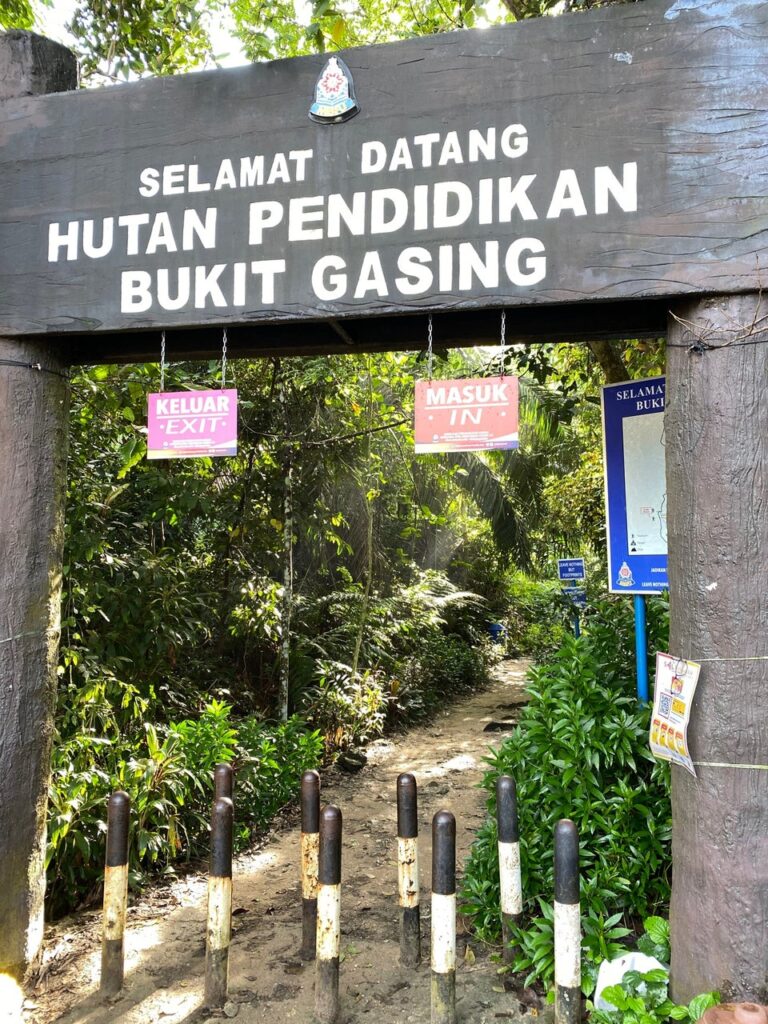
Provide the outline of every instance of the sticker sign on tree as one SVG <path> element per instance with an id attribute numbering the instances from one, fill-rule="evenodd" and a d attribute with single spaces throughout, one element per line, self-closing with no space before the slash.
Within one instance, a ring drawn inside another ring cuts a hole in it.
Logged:
<path id="1" fill-rule="evenodd" d="M 650 748 L 655 757 L 681 765 L 695 777 L 696 773 L 688 745 L 687 731 L 692 703 L 699 677 L 700 665 L 665 653 L 657 653 L 654 703 L 650 732 Z"/>
<path id="2" fill-rule="evenodd" d="M 153 393 L 148 395 L 148 459 L 165 459 L 210 456 L 231 456 L 237 453 L 237 389 L 232 389 Z"/>
<path id="3" fill-rule="evenodd" d="M 501 377 L 460 380 L 417 380 L 415 394 L 415 452 L 420 453 L 502 449 L 513 449 L 519 446 L 518 423 L 518 381 L 517 377 Z"/>

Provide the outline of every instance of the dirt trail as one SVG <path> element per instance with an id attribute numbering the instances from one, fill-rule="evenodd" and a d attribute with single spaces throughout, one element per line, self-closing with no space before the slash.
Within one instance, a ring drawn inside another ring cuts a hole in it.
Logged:
<path id="1" fill-rule="evenodd" d="M 457 817 L 457 863 L 460 871 L 474 834 L 484 818 L 485 792 L 478 789 L 488 745 L 497 745 L 506 733 L 483 730 L 490 722 L 514 719 L 522 698 L 525 662 L 508 660 L 496 668 L 494 684 L 485 692 L 452 706 L 428 726 L 371 746 L 367 766 L 354 777 L 334 771 L 323 777 L 323 800 L 339 804 L 343 811 L 341 1024 L 420 1024 L 429 1020 L 428 936 L 431 817 L 439 808 L 451 809 Z M 49 935 L 45 974 L 26 1006 L 25 1020 L 37 1024 L 201 1024 L 224 1014 L 202 1009 L 206 891 L 205 876 L 193 875 L 154 890 L 130 907 L 126 946 L 126 986 L 120 999 L 106 1004 L 97 997 L 100 915 L 94 911 L 60 923 Z M 314 966 L 298 959 L 301 934 L 300 889 L 297 876 L 298 830 L 295 823 L 277 831 L 260 851 L 239 857 L 235 867 L 229 1012 L 242 1024 L 309 1024 L 312 1019 Z M 424 965 L 414 972 L 398 965 L 398 918 L 395 852 L 395 779 L 400 771 L 414 770 L 419 783 L 420 850 Z M 502 1020 L 523 1020 L 517 998 L 502 991 L 489 951 L 471 939 L 469 956 L 463 957 L 468 940 L 459 923 L 457 1003 L 460 1024 L 488 1024 Z"/>

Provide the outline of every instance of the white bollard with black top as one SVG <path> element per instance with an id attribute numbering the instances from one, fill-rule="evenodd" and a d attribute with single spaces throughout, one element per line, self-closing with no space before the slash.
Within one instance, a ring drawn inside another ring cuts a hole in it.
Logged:
<path id="1" fill-rule="evenodd" d="M 310 960 L 315 958 L 317 918 L 318 866 L 320 814 L 320 776 L 316 770 L 308 770 L 303 773 L 301 780 L 301 876 L 302 898 L 302 943 L 300 953 L 301 959 Z"/>
<path id="2" fill-rule="evenodd" d="M 124 977 L 124 937 L 127 909 L 129 820 L 130 816 L 130 797 L 123 791 L 115 791 L 109 798 L 107 816 L 108 820 L 103 908 L 103 924 L 100 993 L 105 996 L 115 996 L 122 988 Z"/>
<path id="3" fill-rule="evenodd" d="M 414 968 L 419 966 L 421 958 L 420 917 L 420 899 L 418 845 L 417 783 L 412 773 L 401 773 L 397 780 L 397 828 L 398 888 L 400 913 L 400 959 L 403 966 Z"/>
<path id="4" fill-rule="evenodd" d="M 342 828 L 342 814 L 338 807 L 331 805 L 323 809 L 320 818 L 320 835 L 318 871 L 315 1004 L 315 1017 L 322 1024 L 334 1024 L 339 1014 L 340 911 Z"/>
<path id="5" fill-rule="evenodd" d="M 234 810 L 232 800 L 227 797 L 219 797 L 214 800 L 211 823 L 211 840 L 206 939 L 205 986 L 204 1002 L 207 1007 L 222 1007 L 227 1000 L 229 957 L 231 938 L 232 892 L 232 867 Z"/>
<path id="6" fill-rule="evenodd" d="M 456 898 L 455 865 L 456 825 L 454 814 L 442 809 L 434 815 L 432 826 L 432 890 L 431 915 L 431 1024 L 456 1024 L 456 994 L 455 983 L 456 961 Z"/>
<path id="7" fill-rule="evenodd" d="M 577 1024 L 581 1019 L 581 942 L 579 876 L 579 841 L 577 828 L 573 822 L 562 818 L 555 827 L 554 873 L 554 931 L 555 953 L 555 1024 Z"/>
<path id="8" fill-rule="evenodd" d="M 503 959 L 506 964 L 511 964 L 514 959 L 514 950 L 511 944 L 511 926 L 519 921 L 523 910 L 520 852 L 516 790 L 515 780 L 510 776 L 501 774 L 496 783 L 496 797 L 500 893 L 503 946 Z"/>

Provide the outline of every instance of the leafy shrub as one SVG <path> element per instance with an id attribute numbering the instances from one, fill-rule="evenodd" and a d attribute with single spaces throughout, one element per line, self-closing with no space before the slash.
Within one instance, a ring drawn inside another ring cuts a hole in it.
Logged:
<path id="1" fill-rule="evenodd" d="M 300 776 L 305 770 L 317 767 L 321 762 L 323 754 L 323 741 L 319 730 L 308 730 L 305 722 L 294 716 L 282 725 L 265 725 L 252 717 L 239 723 L 236 762 L 236 821 L 239 826 L 237 837 L 238 849 L 250 838 L 250 829 L 264 829 L 281 808 L 295 797 L 298 791 Z"/>
<path id="2" fill-rule="evenodd" d="M 665 1024 L 670 1021 L 684 1021 L 697 1022 L 709 1008 L 720 1003 L 720 995 L 714 991 L 695 996 L 687 1006 L 675 1004 L 668 996 L 669 971 L 663 966 L 646 972 L 627 971 L 620 983 L 605 988 L 602 993 L 603 999 L 614 1006 L 615 1010 L 593 1010 L 589 1019 L 597 1024 Z M 663 918 L 653 917 L 644 922 L 645 932 L 638 942 L 638 947 L 648 955 L 653 956 L 662 963 L 669 962 L 669 925 Z"/>
<path id="3" fill-rule="evenodd" d="M 170 732 L 178 737 L 179 744 L 187 765 L 194 775 L 207 780 L 217 763 L 230 763 L 234 754 L 239 732 L 230 722 L 231 706 L 222 701 L 212 700 L 197 719 L 187 719 L 170 725 Z"/>
<path id="4" fill-rule="evenodd" d="M 560 584 L 555 580 L 537 580 L 519 571 L 513 575 L 508 584 L 509 605 L 505 621 L 507 629 L 507 647 L 510 653 L 516 655 L 529 655 L 537 659 L 546 656 L 559 647 L 571 631 L 571 608 L 563 597 Z"/>
<path id="5" fill-rule="evenodd" d="M 385 718 L 385 697 L 381 673 L 367 670 L 361 673 L 353 673 L 350 666 L 337 662 L 319 662 L 320 678 L 316 686 L 309 689 L 305 696 L 304 710 L 307 717 L 318 729 L 324 740 L 326 753 L 364 743 L 382 734 Z"/>
<path id="6" fill-rule="evenodd" d="M 419 653 L 406 662 L 401 673 L 397 695 L 401 705 L 403 720 L 415 721 L 424 717 L 450 697 L 471 692 L 485 685 L 488 679 L 488 668 L 499 658 L 499 650 L 487 637 L 480 638 L 472 645 L 460 635 L 436 633 L 424 639 Z"/>
<path id="7" fill-rule="evenodd" d="M 101 881 L 105 851 L 107 799 L 114 789 L 125 789 L 132 800 L 129 857 L 133 885 L 139 884 L 148 873 L 172 869 L 173 862 L 203 853 L 207 847 L 214 764 L 231 761 L 236 768 L 235 810 L 237 846 L 245 845 L 253 829 L 265 827 L 280 807 L 297 794 L 301 772 L 318 765 L 322 752 L 322 738 L 297 717 L 278 725 L 268 725 L 252 717 L 235 724 L 231 719 L 231 706 L 212 700 L 197 719 L 185 719 L 167 726 L 143 725 L 141 735 L 115 733 L 100 737 L 90 729 L 55 745 L 51 786 L 47 857 L 49 910 L 56 916 L 96 894 Z"/>
<path id="8" fill-rule="evenodd" d="M 517 781 L 523 890 L 532 919 L 515 935 L 524 950 L 514 967 L 547 983 L 551 977 L 551 937 L 547 916 L 541 908 L 553 899 L 553 828 L 559 818 L 572 818 L 579 828 L 581 855 L 581 902 L 594 936 L 602 933 L 604 943 L 616 941 L 617 911 L 629 922 L 666 905 L 669 895 L 669 848 L 671 829 L 667 766 L 655 762 L 648 749 L 649 710 L 637 705 L 631 651 L 631 612 L 620 602 L 607 602 L 598 608 L 588 633 L 577 640 L 569 638 L 547 662 L 529 670 L 529 701 L 513 734 L 485 759 L 491 766 L 482 783 L 490 793 L 489 810 L 495 812 L 494 789 L 498 774 L 511 774 Z M 495 820 L 491 816 L 479 833 L 468 860 L 462 897 L 465 912 L 472 916 L 477 933 L 486 940 L 498 939 L 500 928 Z M 652 644 L 665 648 L 666 607 L 660 603 L 649 614 Z"/>

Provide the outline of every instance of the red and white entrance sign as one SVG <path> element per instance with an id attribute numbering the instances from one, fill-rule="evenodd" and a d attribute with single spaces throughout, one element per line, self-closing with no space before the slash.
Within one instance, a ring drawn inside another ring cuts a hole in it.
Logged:
<path id="1" fill-rule="evenodd" d="M 518 378 L 510 376 L 462 380 L 421 380 L 416 382 L 415 399 L 415 449 L 417 453 L 502 449 L 513 449 L 519 447 L 518 424 Z"/>
<path id="2" fill-rule="evenodd" d="M 210 456 L 231 456 L 237 453 L 237 389 L 232 389 L 154 393 L 148 394 L 148 426 L 147 459 L 161 459 Z"/>

